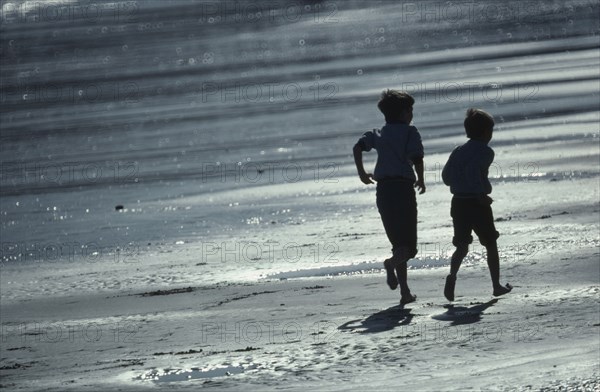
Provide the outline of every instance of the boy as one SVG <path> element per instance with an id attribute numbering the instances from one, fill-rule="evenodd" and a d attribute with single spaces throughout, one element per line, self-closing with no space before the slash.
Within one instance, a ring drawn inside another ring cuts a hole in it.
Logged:
<path id="1" fill-rule="evenodd" d="M 454 301 L 454 291 L 457 273 L 473 239 L 471 235 L 472 230 L 478 235 L 481 244 L 487 249 L 487 261 L 491 276 L 494 297 L 509 293 L 513 287 L 509 284 L 501 286 L 499 276 L 499 258 L 496 240 L 500 236 L 495 228 L 491 205 L 493 201 L 489 195 L 492 189 L 491 185 L 488 179 L 488 170 L 494 158 L 494 152 L 488 145 L 492 137 L 494 122 L 492 116 L 480 109 L 471 108 L 467 110 L 464 125 L 467 136 L 470 140 L 463 145 L 456 148 L 451 154 L 442 172 L 442 177 L 445 184 L 449 186 L 453 196 L 451 204 L 451 213 L 454 230 L 453 244 L 456 248 L 451 260 L 450 275 L 447 276 L 443 295 L 450 301 Z"/>
<path id="2" fill-rule="evenodd" d="M 414 187 L 418 188 L 422 195 L 425 191 L 423 176 L 423 148 L 420 135 L 416 127 L 410 125 L 412 120 L 414 99 L 407 93 L 395 90 L 384 90 L 378 103 L 379 110 L 383 113 L 386 123 L 382 129 L 366 132 L 353 147 L 354 158 L 360 180 L 365 184 L 373 184 L 373 180 L 377 181 L 376 203 L 388 238 L 392 245 L 392 257 L 384 261 L 388 285 L 393 291 L 400 285 L 401 297 L 400 304 L 404 305 L 416 300 L 416 296 L 412 295 L 407 283 L 407 261 L 417 254 L 417 206 Z M 362 152 L 369 151 L 374 148 L 378 154 L 374 174 L 367 173 L 363 167 Z M 413 164 L 417 172 L 417 179 L 413 170 Z"/>

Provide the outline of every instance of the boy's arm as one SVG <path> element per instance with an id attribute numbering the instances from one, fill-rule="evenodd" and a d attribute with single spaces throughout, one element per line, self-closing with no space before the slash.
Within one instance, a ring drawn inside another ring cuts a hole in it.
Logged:
<path id="1" fill-rule="evenodd" d="M 489 181 L 489 168 L 492 163 L 494 159 L 495 155 L 494 151 L 490 148 L 489 148 L 484 155 L 482 164 L 481 173 L 481 178 L 482 186 L 485 190 L 485 194 L 481 195 L 479 198 L 479 202 L 484 205 L 490 205 L 493 203 L 493 199 L 488 195 L 491 193 L 492 189 L 491 185 Z"/>
<path id="2" fill-rule="evenodd" d="M 372 174 L 365 171 L 362 158 L 362 150 L 361 146 L 357 143 L 353 148 L 353 152 L 355 164 L 360 178 L 363 183 L 368 185 L 374 183 L 372 179 Z"/>
<path id="3" fill-rule="evenodd" d="M 441 176 L 442 176 L 443 183 L 448 186 L 450 185 L 449 164 L 449 162 L 447 162 L 444 166 L 442 170 Z"/>
<path id="4" fill-rule="evenodd" d="M 415 126 L 411 126 L 410 131 L 408 135 L 407 146 L 407 155 L 411 160 L 414 165 L 417 176 L 417 180 L 414 185 L 419 190 L 419 194 L 425 193 L 426 189 L 424 182 L 424 165 L 423 161 L 424 151 L 420 134 Z"/>
<path id="5" fill-rule="evenodd" d="M 442 179 L 445 185 L 450 186 L 451 186 L 451 179 L 452 175 L 451 175 L 453 163 L 453 159 L 454 151 L 456 151 L 457 150 L 453 150 L 449 157 L 447 162 L 444 166 L 442 170 Z"/>
<path id="6" fill-rule="evenodd" d="M 424 183 L 424 164 L 422 159 L 421 159 L 414 163 L 414 164 L 417 176 L 417 180 L 415 184 L 415 187 L 419 190 L 419 194 L 421 194 L 425 193 L 426 189 L 426 187 Z"/>

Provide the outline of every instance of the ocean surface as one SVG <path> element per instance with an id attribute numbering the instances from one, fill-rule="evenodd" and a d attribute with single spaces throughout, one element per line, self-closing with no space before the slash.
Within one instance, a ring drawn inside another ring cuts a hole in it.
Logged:
<path id="1" fill-rule="evenodd" d="M 371 259 L 340 257 L 346 240 L 365 233 L 338 229 L 345 216 L 354 216 L 352 196 L 365 191 L 354 177 L 351 147 L 363 131 L 384 125 L 375 103 L 384 88 L 406 89 L 415 96 L 414 124 L 419 128 L 428 154 L 447 154 L 454 146 L 442 141 L 463 135 L 462 120 L 467 107 L 478 106 L 496 115 L 497 130 L 561 125 L 565 131 L 558 136 L 532 132 L 512 144 L 537 142 L 552 137 L 568 143 L 572 128 L 598 133 L 600 53 L 599 5 L 598 1 L 416 1 L 167 1 L 1 1 L 0 196 L 2 268 L 45 269 L 53 280 L 65 275 L 81 276 L 81 286 L 119 289 L 135 284 L 138 273 L 147 285 L 222 281 L 231 278 L 255 277 L 258 272 L 280 273 L 318 261 L 346 265 Z M 20 294 L 40 282 L 22 282 Z M 370 205 L 373 221 L 379 219 Z"/>

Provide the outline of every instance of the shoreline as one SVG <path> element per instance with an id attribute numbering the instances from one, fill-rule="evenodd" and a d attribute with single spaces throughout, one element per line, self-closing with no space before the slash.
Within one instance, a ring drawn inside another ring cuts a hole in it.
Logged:
<path id="1" fill-rule="evenodd" d="M 557 254 L 542 261 L 501 266 L 503 282 L 511 282 L 515 287 L 512 293 L 493 299 L 486 266 L 477 265 L 462 269 L 457 284 L 457 299 L 450 308 L 442 293 L 445 270 L 409 272 L 409 283 L 419 299 L 402 309 L 398 306 L 399 294 L 387 289 L 384 274 L 342 277 L 298 279 L 195 288 L 176 292 L 139 292 L 114 296 L 98 295 L 67 298 L 50 298 L 2 308 L 3 320 L 12 320 L 4 326 L 2 360 L 3 385 L 19 390 L 36 390 L 40 387 L 25 375 L 35 372 L 49 390 L 91 390 L 109 385 L 124 390 L 152 389 L 171 378 L 170 385 L 181 389 L 216 386 L 221 390 L 235 390 L 247 385 L 271 391 L 284 383 L 292 390 L 304 390 L 310 385 L 319 385 L 322 390 L 342 390 L 326 379 L 340 374 L 357 390 L 368 385 L 406 385 L 421 390 L 474 388 L 478 389 L 523 390 L 539 388 L 574 377 L 589 378 L 600 365 L 597 358 L 599 318 L 597 303 L 600 293 L 597 248 L 580 249 L 579 255 Z M 245 367 L 244 374 L 195 379 L 203 370 L 224 367 Z M 536 373 L 525 367 L 524 363 L 536 363 Z M 177 379 L 178 375 L 187 375 L 190 379 Z"/>

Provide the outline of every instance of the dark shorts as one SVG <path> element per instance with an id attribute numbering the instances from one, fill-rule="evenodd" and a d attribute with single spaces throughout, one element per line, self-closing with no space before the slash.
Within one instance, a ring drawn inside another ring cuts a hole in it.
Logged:
<path id="1" fill-rule="evenodd" d="M 387 182 L 377 182 L 377 194 L 376 198 L 378 210 L 380 214 L 385 231 L 389 240 L 392 245 L 392 252 L 401 247 L 405 247 L 409 248 L 409 257 L 412 258 L 417 254 L 417 206 L 415 192 L 412 181 L 387 181 Z"/>
<path id="2" fill-rule="evenodd" d="M 453 245 L 455 246 L 472 244 L 473 238 L 470 232 L 474 231 L 477 235 L 481 244 L 485 246 L 496 241 L 499 235 L 495 228 L 492 210 L 490 205 L 481 205 L 476 198 L 461 198 L 453 197 L 451 207 L 451 214 L 453 221 L 454 230 Z"/>

